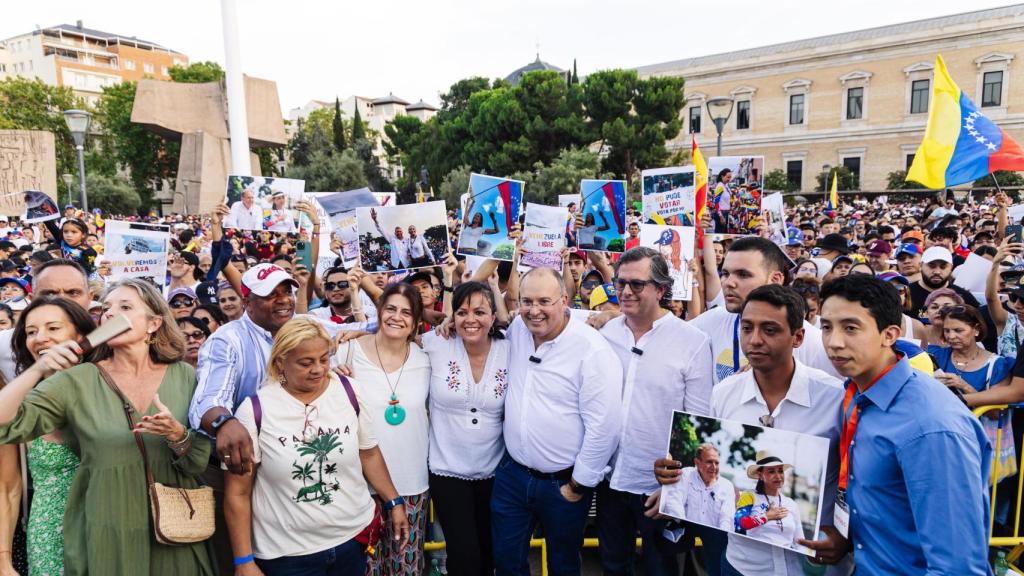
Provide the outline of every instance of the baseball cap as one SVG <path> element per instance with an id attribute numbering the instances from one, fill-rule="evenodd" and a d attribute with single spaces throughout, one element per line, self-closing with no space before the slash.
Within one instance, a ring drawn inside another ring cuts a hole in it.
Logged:
<path id="1" fill-rule="evenodd" d="M 430 272 L 425 270 L 421 270 L 403 279 L 404 283 L 412 284 L 415 280 L 421 280 L 431 285 L 435 285 L 433 281 L 437 276 Z"/>
<path id="2" fill-rule="evenodd" d="M 199 265 L 199 258 L 195 253 L 187 251 L 180 251 L 179 256 L 189 264 L 196 267 Z"/>
<path id="3" fill-rule="evenodd" d="M 247 296 L 250 292 L 260 297 L 267 297 L 281 282 L 287 282 L 294 288 L 299 288 L 298 283 L 283 269 L 273 264 L 263 263 L 252 267 L 242 275 L 242 295 Z"/>
<path id="4" fill-rule="evenodd" d="M 787 233 L 787 246 L 803 245 L 804 240 L 804 236 L 802 232 L 798 229 L 793 227 L 789 227 Z"/>
<path id="5" fill-rule="evenodd" d="M 219 300 L 217 297 L 217 281 L 205 281 L 197 284 L 195 291 L 200 305 L 215 304 L 219 304 Z"/>
<path id="6" fill-rule="evenodd" d="M 610 283 L 605 283 L 594 288 L 590 297 L 589 306 L 592 310 L 598 306 L 607 302 L 614 304 L 618 304 L 618 300 L 614 286 Z"/>
<path id="7" fill-rule="evenodd" d="M 0 286 L 10 283 L 14 283 L 20 286 L 24 290 L 26 294 L 30 294 L 31 290 L 30 285 L 24 280 L 20 278 L 8 277 L 6 278 L 0 278 Z"/>
<path id="8" fill-rule="evenodd" d="M 197 296 L 195 292 L 190 288 L 186 287 L 178 287 L 170 291 L 167 296 L 167 301 L 170 302 L 177 296 L 185 296 L 193 300 L 193 301 L 197 300 Z"/>
<path id="9" fill-rule="evenodd" d="M 909 280 L 904 276 L 896 272 L 891 271 L 887 271 L 880 274 L 876 277 L 879 279 L 886 282 L 891 282 L 893 281 L 904 285 L 909 287 Z"/>
<path id="10" fill-rule="evenodd" d="M 901 239 L 904 243 L 909 239 L 913 239 L 923 244 L 924 242 L 924 236 L 920 231 L 914 230 L 909 231 L 905 232 L 901 235 Z"/>
<path id="11" fill-rule="evenodd" d="M 922 254 L 921 249 L 917 245 L 911 244 L 901 244 L 898 249 L 896 253 L 896 257 L 897 259 L 902 255 L 906 254 L 914 256 L 918 256 Z"/>
<path id="12" fill-rule="evenodd" d="M 952 264 L 953 260 L 951 252 L 947 248 L 940 246 L 933 246 L 924 251 L 922 258 L 922 263 L 928 263 L 939 260 Z"/>
<path id="13" fill-rule="evenodd" d="M 867 253 L 870 255 L 880 255 L 889 256 L 892 252 L 892 248 L 889 242 L 884 240 L 874 240 L 867 245 Z"/>
<path id="14" fill-rule="evenodd" d="M 844 254 L 848 253 L 849 249 L 848 241 L 842 235 L 832 233 L 825 236 L 817 242 L 817 247 L 821 250 L 832 250 Z"/>

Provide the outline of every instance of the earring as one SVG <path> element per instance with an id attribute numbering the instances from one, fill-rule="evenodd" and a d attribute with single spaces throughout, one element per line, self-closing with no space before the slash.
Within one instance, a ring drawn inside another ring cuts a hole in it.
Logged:
<path id="1" fill-rule="evenodd" d="M 149 333 L 149 337 L 147 339 L 147 344 L 151 344 L 155 343 L 156 337 L 155 338 L 155 333 Z"/>

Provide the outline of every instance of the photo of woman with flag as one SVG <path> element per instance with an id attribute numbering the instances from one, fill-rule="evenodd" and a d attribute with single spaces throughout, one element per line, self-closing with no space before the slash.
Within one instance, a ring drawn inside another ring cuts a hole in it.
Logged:
<path id="1" fill-rule="evenodd" d="M 586 180 L 581 180 L 581 206 L 577 214 L 575 224 L 578 249 L 615 252 L 623 253 L 625 246 L 625 182 L 618 180 Z"/>
<path id="2" fill-rule="evenodd" d="M 514 254 L 515 242 L 510 236 L 510 232 L 519 219 L 522 205 L 523 187 L 524 183 L 520 181 L 475 174 L 470 175 L 470 183 L 468 195 L 462 210 L 463 221 L 459 241 L 458 253 L 511 261 Z"/>

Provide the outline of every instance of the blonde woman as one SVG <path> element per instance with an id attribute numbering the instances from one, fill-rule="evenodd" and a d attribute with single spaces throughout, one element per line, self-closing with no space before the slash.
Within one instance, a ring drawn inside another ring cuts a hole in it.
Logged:
<path id="1" fill-rule="evenodd" d="M 147 574 L 151 576 L 215 575 L 211 552 L 206 543 L 166 546 L 156 542 L 152 531 L 144 465 L 135 440 L 135 433 L 142 433 L 155 481 L 185 488 L 196 488 L 198 474 L 207 466 L 210 442 L 195 441 L 195 433 L 187 427 L 187 411 L 196 383 L 194 368 L 181 361 L 185 345 L 163 296 L 145 280 L 128 279 L 115 283 L 104 297 L 101 323 L 120 313 L 128 318 L 132 328 L 94 350 L 94 362 L 80 364 L 81 348 L 71 340 L 49 347 L 31 366 L 0 391 L 0 443 L 25 442 L 62 429 L 77 440 L 82 462 L 70 488 L 64 520 L 65 571 L 69 574 Z M 134 434 L 129 428 L 124 405 L 114 386 L 125 396 L 137 427 Z"/>
<path id="2" fill-rule="evenodd" d="M 256 468 L 245 475 L 225 474 L 225 512 L 238 576 L 300 574 L 312 576 L 362 576 L 366 568 L 366 550 L 380 524 L 368 484 L 391 506 L 385 506 L 398 538 L 408 538 L 406 514 L 393 484 L 372 428 L 375 415 L 361 407 L 349 382 L 342 382 L 330 369 L 331 339 L 317 320 L 299 316 L 285 324 L 275 336 L 268 363 L 266 381 L 255 396 L 242 402 L 235 415 L 251 436 Z"/>

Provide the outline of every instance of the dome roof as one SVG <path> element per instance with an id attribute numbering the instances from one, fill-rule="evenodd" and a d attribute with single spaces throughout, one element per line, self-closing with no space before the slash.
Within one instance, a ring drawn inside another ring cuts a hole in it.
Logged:
<path id="1" fill-rule="evenodd" d="M 375 99 L 372 102 L 373 105 L 398 104 L 404 106 L 410 104 L 402 98 L 396 96 L 392 93 L 388 93 L 390 94 L 387 96 Z"/>
<path id="2" fill-rule="evenodd" d="M 427 103 L 421 99 L 417 102 L 413 104 L 406 106 L 406 111 L 426 110 L 433 111 L 438 111 L 439 109 L 431 104 Z"/>
<path id="3" fill-rule="evenodd" d="M 514 71 L 504 79 L 512 85 L 517 85 L 520 81 L 523 75 L 530 72 L 550 70 L 562 73 L 566 72 L 563 69 L 541 60 L 538 53 L 534 61 Z"/>

